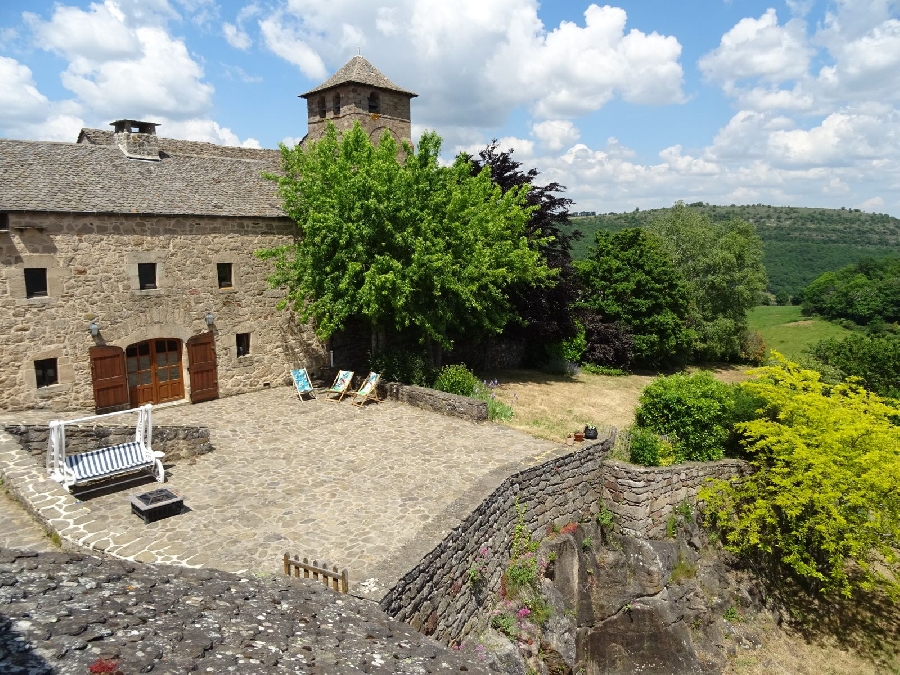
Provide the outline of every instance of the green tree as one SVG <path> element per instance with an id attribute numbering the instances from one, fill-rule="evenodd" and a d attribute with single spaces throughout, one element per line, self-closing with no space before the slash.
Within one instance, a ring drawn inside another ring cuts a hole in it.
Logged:
<path id="1" fill-rule="evenodd" d="M 755 370 L 756 378 L 741 385 L 760 399 L 765 415 L 738 425 L 754 472 L 735 484 L 719 481 L 701 491 L 700 498 L 707 502 L 710 519 L 723 531 L 727 547 L 734 552 L 765 556 L 822 592 L 838 591 L 849 597 L 855 588 L 884 590 L 895 598 L 900 597 L 900 490 L 900 426 L 896 426 L 900 407 L 850 382 L 828 387 L 815 371 L 805 370 L 774 352 L 774 365 Z"/>
<path id="2" fill-rule="evenodd" d="M 270 284 L 288 289 L 285 304 L 290 304 L 304 320 L 314 319 L 319 338 L 326 339 L 355 316 L 365 319 L 372 329 L 374 352 L 384 345 L 386 331 L 412 333 L 420 340 L 449 348 L 455 335 L 497 333 L 516 316 L 505 291 L 515 282 L 536 285 L 552 282 L 552 274 L 537 248 L 545 242 L 524 236 L 530 208 L 524 206 L 528 187 L 502 190 L 492 183 L 488 168 L 474 175 L 465 157 L 448 167 L 438 166 L 441 139 L 434 133 L 424 133 L 415 152 L 406 143 L 401 150 L 387 132 L 376 147 L 358 124 L 340 136 L 330 124 L 323 138 L 307 147 L 282 148 L 283 175 L 274 176 L 286 212 L 298 225 L 297 243 L 258 252 L 261 257 L 274 260 L 275 268 Z"/>
<path id="3" fill-rule="evenodd" d="M 580 304 L 599 313 L 607 323 L 621 323 L 632 330 L 635 362 L 648 368 L 683 363 L 691 349 L 695 335 L 688 324 L 691 312 L 689 288 L 684 278 L 675 267 L 659 237 L 639 229 L 625 229 L 613 234 L 599 232 L 586 260 L 576 265 L 584 289 Z"/>
<path id="4" fill-rule="evenodd" d="M 734 401 L 730 386 L 717 380 L 707 370 L 689 375 L 679 374 L 655 379 L 641 394 L 635 414 L 636 424 L 658 434 L 670 436 L 677 462 L 718 460 L 723 457 L 731 426 Z"/>
<path id="5" fill-rule="evenodd" d="M 708 359 L 734 359 L 739 357 L 743 338 L 747 330 L 747 314 L 759 301 L 766 284 L 762 245 L 753 225 L 737 218 L 732 218 L 723 222 L 714 222 L 704 213 L 678 202 L 673 208 L 651 222 L 648 228 L 661 237 L 670 253 L 675 266 L 683 273 L 690 287 L 693 305 L 697 313 L 695 320 L 699 340 L 696 346 L 699 356 Z"/>

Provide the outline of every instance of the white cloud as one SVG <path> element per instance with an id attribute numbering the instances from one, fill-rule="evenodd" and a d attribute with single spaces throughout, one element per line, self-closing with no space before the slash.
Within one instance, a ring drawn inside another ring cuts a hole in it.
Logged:
<path id="1" fill-rule="evenodd" d="M 189 118 L 205 112 L 211 107 L 212 85 L 202 81 L 203 71 L 200 65 L 190 57 L 184 42 L 172 39 L 162 28 L 144 27 L 134 30 L 134 36 L 140 46 L 140 54 L 136 58 L 95 61 L 76 56 L 61 77 L 63 84 L 97 114 L 105 117 L 130 116 L 136 111 L 143 111 L 147 114 L 177 118 Z"/>
<path id="2" fill-rule="evenodd" d="M 57 6 L 50 20 L 45 22 L 37 14 L 24 13 L 25 23 L 33 30 L 35 46 L 57 52 L 70 61 L 89 62 L 100 62 L 108 60 L 138 58 L 141 53 L 141 45 L 134 32 L 125 25 L 126 18 L 117 4 L 108 0 L 104 5 L 92 4 L 89 12 L 76 7 Z"/>
<path id="3" fill-rule="evenodd" d="M 579 131 L 570 120 L 547 120 L 532 125 L 532 134 L 545 146 L 550 150 L 561 150 L 563 147 L 572 145 L 579 139 L 580 135 Z"/>
<path id="4" fill-rule="evenodd" d="M 291 63 L 299 67 L 306 76 L 313 79 L 323 79 L 327 73 L 324 63 L 321 58 L 304 40 L 299 37 L 300 32 L 284 23 L 284 16 L 277 14 L 258 22 L 265 44 L 272 52 Z"/>
<path id="5" fill-rule="evenodd" d="M 772 83 L 779 83 L 804 76 L 808 70 L 813 51 L 808 44 L 806 36 L 806 23 L 796 18 L 779 26 L 775 10 L 770 8 L 758 19 L 744 18 L 722 36 L 719 47 L 701 58 L 698 64 L 705 76 L 713 81 L 734 82 L 741 79 L 758 77 Z"/>
<path id="6" fill-rule="evenodd" d="M 187 120 L 166 120 L 161 124 L 160 134 L 166 137 L 206 142 L 220 145 L 235 146 L 251 148 L 260 148 L 260 142 L 254 138 L 247 138 L 242 141 L 231 129 L 221 126 L 212 119 L 189 119 Z"/>
<path id="7" fill-rule="evenodd" d="M 0 56 L 0 80 L 4 85 L 0 90 L 0 119 L 5 124 L 25 122 L 43 113 L 49 103 L 47 97 L 40 93 L 33 78 L 30 68 L 9 57 Z"/>
<path id="8" fill-rule="evenodd" d="M 884 207 L 884 200 L 880 196 L 876 196 L 860 203 L 857 207 L 865 211 L 875 211 Z"/>
<path id="9" fill-rule="evenodd" d="M 242 50 L 246 50 L 252 45 L 252 41 L 247 33 L 233 24 L 227 23 L 222 24 L 223 33 L 228 43 L 233 47 Z"/>

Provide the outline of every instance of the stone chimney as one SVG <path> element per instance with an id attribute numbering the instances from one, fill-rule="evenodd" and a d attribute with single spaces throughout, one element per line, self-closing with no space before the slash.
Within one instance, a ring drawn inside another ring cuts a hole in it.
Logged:
<path id="1" fill-rule="evenodd" d="M 160 161 L 158 139 L 156 132 L 157 123 L 153 123 L 126 119 L 120 119 L 110 124 L 114 127 L 114 137 L 116 145 L 129 158 L 156 161 Z"/>

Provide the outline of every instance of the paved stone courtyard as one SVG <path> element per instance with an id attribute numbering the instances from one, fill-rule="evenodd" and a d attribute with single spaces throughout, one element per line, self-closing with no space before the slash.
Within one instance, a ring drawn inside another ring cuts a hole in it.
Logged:
<path id="1" fill-rule="evenodd" d="M 353 591 L 376 599 L 430 550 L 510 473 L 571 450 L 492 423 L 476 424 L 388 401 L 357 408 L 348 402 L 299 401 L 290 388 L 277 388 L 200 404 L 156 408 L 154 425 L 208 425 L 214 452 L 167 467 L 167 487 L 182 495 L 188 512 L 147 525 L 130 513 L 128 497 L 154 488 L 155 483 L 133 486 L 64 508 L 68 522 L 55 522 L 64 533 L 77 529 L 79 543 L 142 562 L 163 562 L 215 568 L 233 572 L 269 572 L 278 570 L 285 551 L 349 568 Z M 39 477 L 42 471 L 12 471 L 11 480 L 35 480 L 50 493 L 56 485 Z M 3 414 L 2 422 L 47 420 L 49 413 Z M 34 500 L 38 509 L 58 508 L 61 497 Z"/>

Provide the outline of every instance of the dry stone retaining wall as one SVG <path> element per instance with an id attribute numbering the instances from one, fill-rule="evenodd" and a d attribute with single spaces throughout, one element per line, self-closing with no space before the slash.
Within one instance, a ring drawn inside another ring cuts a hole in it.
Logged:
<path id="1" fill-rule="evenodd" d="M 614 430 L 608 438 L 591 443 L 572 453 L 524 470 L 510 476 L 414 568 L 407 573 L 381 600 L 381 607 L 389 614 L 446 643 L 458 641 L 485 623 L 492 595 L 496 593 L 509 558 L 510 537 L 517 520 L 516 503 L 525 508 L 525 525 L 539 538 L 550 526 L 592 518 L 604 504 L 615 513 L 617 528 L 621 533 L 650 538 L 665 537 L 665 522 L 676 506 L 685 500 L 692 501 L 708 477 L 727 478 L 745 474 L 747 463 L 732 460 L 665 467 L 638 467 L 606 459 L 616 439 Z M 472 584 L 469 572 L 477 562 L 482 582 Z"/>
<path id="2" fill-rule="evenodd" d="M 166 462 L 183 460 L 212 451 L 209 428 L 200 426 L 153 426 L 152 449 L 164 452 Z M 66 454 L 71 455 L 134 440 L 135 431 L 134 427 L 118 426 L 68 426 L 66 430 Z M 15 437 L 26 451 L 35 458 L 40 467 L 45 465 L 49 431 L 47 426 L 39 425 L 18 424 L 5 426 L 5 431 Z"/>
<path id="3" fill-rule="evenodd" d="M 665 538 L 667 521 L 681 502 L 694 502 L 697 493 L 710 478 L 727 479 L 747 474 L 750 466 L 739 460 L 723 460 L 716 462 L 690 462 L 668 467 L 649 467 L 637 466 L 614 460 L 610 460 L 605 464 L 602 495 L 607 508 L 613 512 L 617 530 L 622 534 L 652 539 Z"/>

